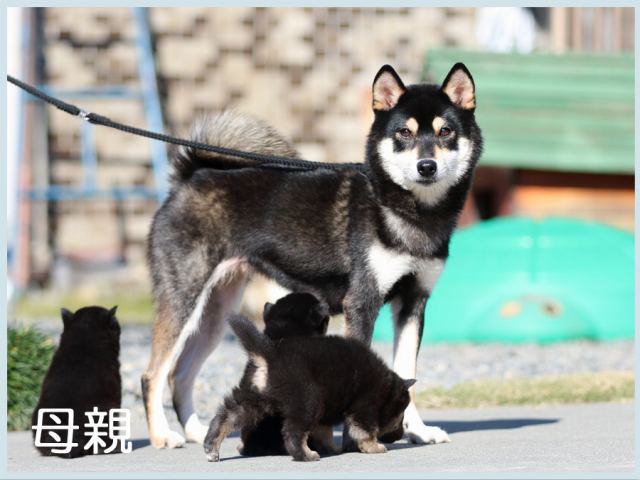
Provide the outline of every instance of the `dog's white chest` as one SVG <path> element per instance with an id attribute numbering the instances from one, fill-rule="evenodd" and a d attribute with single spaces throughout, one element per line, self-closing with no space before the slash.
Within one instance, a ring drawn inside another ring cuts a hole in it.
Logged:
<path id="1" fill-rule="evenodd" d="M 407 253 L 402 253 L 386 247 L 376 240 L 369 249 L 368 256 L 369 266 L 376 280 L 380 294 L 385 295 L 398 280 L 407 274 L 414 273 L 421 286 L 428 292 L 432 290 L 442 271 L 444 266 L 444 261 L 440 259 L 415 257 Z"/>

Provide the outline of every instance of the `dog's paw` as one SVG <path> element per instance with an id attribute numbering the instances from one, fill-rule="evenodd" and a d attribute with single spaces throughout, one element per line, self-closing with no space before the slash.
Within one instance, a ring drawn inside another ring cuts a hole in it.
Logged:
<path id="1" fill-rule="evenodd" d="M 320 454 L 317 452 L 313 450 L 309 450 L 308 452 L 305 452 L 305 456 L 301 459 L 304 461 L 319 461 L 320 459 Z"/>
<path id="2" fill-rule="evenodd" d="M 451 441 L 447 433 L 443 430 L 437 427 L 427 426 L 423 424 L 419 425 L 408 425 L 405 432 L 410 442 L 417 444 L 427 444 L 448 443 Z"/>
<path id="3" fill-rule="evenodd" d="M 372 442 L 364 442 L 361 444 L 360 451 L 363 453 L 371 454 L 386 453 L 388 449 L 382 444 L 374 441 Z"/>
<path id="4" fill-rule="evenodd" d="M 201 444 L 203 444 L 205 438 L 208 431 L 208 427 L 200 423 L 197 419 L 194 421 L 191 420 L 184 426 L 186 441 Z"/>
<path id="5" fill-rule="evenodd" d="M 164 434 L 156 435 L 151 436 L 150 441 L 153 447 L 160 449 L 166 448 L 170 449 L 183 447 L 186 441 L 184 437 L 178 433 L 171 430 L 167 430 Z"/>
<path id="6" fill-rule="evenodd" d="M 218 451 L 212 451 L 207 453 L 206 454 L 207 460 L 210 462 L 219 462 L 220 460 Z"/>

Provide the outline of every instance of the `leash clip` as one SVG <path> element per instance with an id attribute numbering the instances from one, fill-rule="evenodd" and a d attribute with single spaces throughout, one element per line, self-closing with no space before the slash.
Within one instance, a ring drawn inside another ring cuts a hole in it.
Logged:
<path id="1" fill-rule="evenodd" d="M 90 121 L 89 115 L 92 113 L 83 109 L 80 109 L 79 114 L 78 112 L 77 116 L 84 120 L 88 122 Z"/>

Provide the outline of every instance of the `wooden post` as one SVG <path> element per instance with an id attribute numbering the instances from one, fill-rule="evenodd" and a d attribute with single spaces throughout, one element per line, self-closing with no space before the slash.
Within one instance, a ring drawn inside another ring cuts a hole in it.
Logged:
<path id="1" fill-rule="evenodd" d="M 552 51 L 558 54 L 566 52 L 567 46 L 567 8 L 561 7 L 556 7 L 551 9 L 551 45 Z"/>

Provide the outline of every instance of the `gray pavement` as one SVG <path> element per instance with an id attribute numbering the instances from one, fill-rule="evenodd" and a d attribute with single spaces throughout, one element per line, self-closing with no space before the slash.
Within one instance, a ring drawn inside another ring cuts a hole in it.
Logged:
<path id="1" fill-rule="evenodd" d="M 207 463 L 201 445 L 189 444 L 183 449 L 157 451 L 149 445 L 144 419 L 135 416 L 132 423 L 133 453 L 87 457 L 71 460 L 40 457 L 32 446 L 30 432 L 17 432 L 8 434 L 8 470 L 13 473 L 94 472 L 110 473 L 121 472 L 184 472 L 206 474 L 226 473 L 289 472 L 302 475 L 306 473 L 367 473 L 373 476 L 393 473 L 484 472 L 520 473 L 531 472 L 614 472 L 631 474 L 635 468 L 634 445 L 634 411 L 632 402 L 603 404 L 434 410 L 422 413 L 428 424 L 440 426 L 449 432 L 453 443 L 424 446 L 411 445 L 403 441 L 389 446 L 389 453 L 370 455 L 352 453 L 322 458 L 319 462 L 303 463 L 294 462 L 288 457 L 243 458 L 236 451 L 238 436 L 231 436 L 223 443 L 220 463 Z M 338 445 L 340 436 L 336 428 L 335 434 Z"/>

